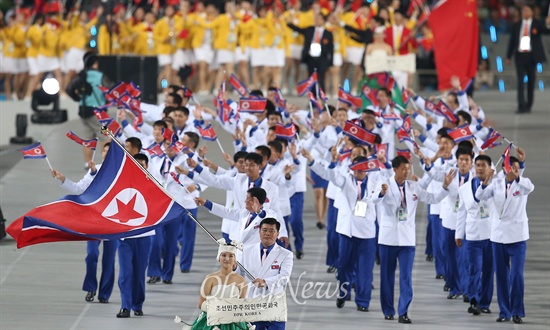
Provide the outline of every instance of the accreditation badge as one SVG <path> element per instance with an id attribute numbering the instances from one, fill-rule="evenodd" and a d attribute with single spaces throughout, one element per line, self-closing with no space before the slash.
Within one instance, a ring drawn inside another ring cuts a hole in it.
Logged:
<path id="1" fill-rule="evenodd" d="M 228 42 L 231 43 L 235 43 L 237 41 L 236 34 L 234 32 L 230 32 L 228 36 Z"/>
<path id="2" fill-rule="evenodd" d="M 528 36 L 522 36 L 520 40 L 519 50 L 522 51 L 529 51 L 531 46 L 530 43 L 530 37 Z"/>
<path id="3" fill-rule="evenodd" d="M 357 201 L 357 202 L 354 209 L 354 216 L 359 217 L 366 217 L 367 206 L 367 202 L 363 201 Z"/>
<path id="4" fill-rule="evenodd" d="M 406 221 L 407 219 L 407 209 L 402 207 L 399 207 L 397 210 L 396 215 L 397 219 L 399 222 Z"/>
<path id="5" fill-rule="evenodd" d="M 453 212 L 457 213 L 459 208 L 459 199 L 457 198 L 454 204 L 453 211 Z"/>
<path id="6" fill-rule="evenodd" d="M 480 206 L 479 213 L 480 211 L 480 217 L 481 219 L 485 219 L 489 218 L 490 214 L 489 214 L 487 205 L 488 204 L 484 203 Z"/>

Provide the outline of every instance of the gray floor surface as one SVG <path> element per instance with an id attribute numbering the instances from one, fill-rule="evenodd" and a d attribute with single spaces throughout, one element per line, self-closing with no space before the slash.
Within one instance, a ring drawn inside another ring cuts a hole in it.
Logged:
<path id="1" fill-rule="evenodd" d="M 357 328 L 388 329 L 502 329 L 550 329 L 550 227 L 548 223 L 550 211 L 550 180 L 548 174 L 550 159 L 550 92 L 538 92 L 532 115 L 513 115 L 515 108 L 515 91 L 503 94 L 496 92 L 477 93 L 476 98 L 491 118 L 496 120 L 495 127 L 503 134 L 526 150 L 527 164 L 525 175 L 534 182 L 536 189 L 529 197 L 528 210 L 531 237 L 527 245 L 527 259 L 525 267 L 525 307 L 527 315 L 524 325 L 497 324 L 498 308 L 495 293 L 491 307 L 493 314 L 474 317 L 466 312 L 468 305 L 459 300 L 448 301 L 442 289 L 444 281 L 436 280 L 433 263 L 425 261 L 424 242 L 426 219 L 425 207 L 419 207 L 417 231 L 417 250 L 413 273 L 414 297 L 409 313 L 414 322 L 411 326 L 383 320 L 379 300 L 379 267 L 375 266 L 375 288 L 368 313 L 357 313 L 354 302 L 348 302 L 342 310 L 335 307 L 335 274 L 326 274 L 325 257 L 326 250 L 325 231 L 316 229 L 313 209 L 312 192 L 307 193 L 304 213 L 305 233 L 305 257 L 301 260 L 295 260 L 291 288 L 287 291 L 289 308 L 287 329 L 353 329 Z M 211 240 L 198 229 L 193 267 L 189 274 L 175 273 L 173 285 L 148 285 L 144 307 L 145 316 L 126 319 L 114 318 L 120 306 L 120 294 L 116 285 L 109 304 L 87 303 L 81 290 L 84 274 L 85 242 L 43 244 L 18 250 L 10 237 L 0 241 L 0 329 L 181 329 L 172 320 L 177 314 L 190 323 L 198 314 L 197 303 L 199 287 L 204 276 L 218 268 L 213 260 L 216 248 Z M 12 148 L 0 148 L 0 205 L 9 223 L 34 207 L 54 200 L 66 194 L 51 177 L 45 160 L 26 160 L 18 162 L 22 156 Z M 70 121 L 60 125 L 30 125 L 29 130 L 31 136 L 41 139 L 52 165 L 73 179 L 79 179 L 84 173 L 80 147 L 65 137 L 69 128 L 78 134 L 82 124 L 77 120 L 75 107 L 68 102 Z M 1 115 L 0 132 L 2 144 L 13 134 L 14 113 L 28 111 L 28 106 L 20 103 L 4 103 L 0 108 Z M 220 220 L 201 211 L 198 217 L 218 238 Z M 224 201 L 224 192 L 210 188 L 203 194 L 214 201 Z M 221 157 L 215 143 L 205 142 L 210 144 L 209 158 L 220 161 Z M 231 150 L 228 135 L 217 129 L 226 150 Z M 496 159 L 502 151 L 502 147 L 489 153 Z M 315 289 L 307 290 L 307 282 L 313 282 Z"/>

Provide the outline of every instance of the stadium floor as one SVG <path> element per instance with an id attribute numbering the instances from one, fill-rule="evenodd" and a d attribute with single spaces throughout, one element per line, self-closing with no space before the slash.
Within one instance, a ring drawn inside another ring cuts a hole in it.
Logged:
<path id="1" fill-rule="evenodd" d="M 304 211 L 305 233 L 305 257 L 301 260 L 295 260 L 292 278 L 292 291 L 297 293 L 297 301 L 288 295 L 288 318 L 287 329 L 417 328 L 422 329 L 499 329 L 503 328 L 548 329 L 550 325 L 550 227 L 548 223 L 550 211 L 550 178 L 548 174 L 550 161 L 550 92 L 537 92 L 533 113 L 529 115 L 515 116 L 515 91 L 503 94 L 496 92 L 476 93 L 476 99 L 490 118 L 495 120 L 495 129 L 526 150 L 526 176 L 532 180 L 536 187 L 529 199 L 528 206 L 531 239 L 527 242 L 527 260 L 525 266 L 525 309 L 527 315 L 522 326 L 496 323 L 498 308 L 495 289 L 491 315 L 472 316 L 466 312 L 468 306 L 461 299 L 448 301 L 443 290 L 443 281 L 436 280 L 433 263 L 425 261 L 424 249 L 426 218 L 426 207 L 420 207 L 417 219 L 417 251 L 413 271 L 414 299 L 408 312 L 414 324 L 405 325 L 383 319 L 379 301 L 379 267 L 375 266 L 374 289 L 369 313 L 358 312 L 352 300 L 342 309 L 336 309 L 334 291 L 336 282 L 333 274 L 326 274 L 325 257 L 325 232 L 315 228 L 312 193 L 307 193 Z M 109 304 L 89 303 L 84 301 L 85 292 L 81 291 L 85 269 L 84 260 L 86 253 L 85 243 L 80 242 L 45 244 L 17 250 L 11 236 L 0 242 L 0 329 L 181 329 L 172 320 L 176 314 L 189 323 L 198 315 L 197 301 L 200 284 L 204 276 L 218 268 L 214 260 L 216 248 L 211 240 L 198 228 L 193 267 L 189 274 L 176 273 L 172 285 L 161 284 L 147 285 L 144 317 L 133 316 L 129 319 L 117 319 L 115 315 L 120 307 L 120 294 L 116 284 Z M 55 200 L 66 194 L 51 177 L 45 160 L 28 160 L 17 162 L 21 155 L 3 148 L 0 152 L 0 204 L 8 223 L 36 206 Z M 41 139 L 52 165 L 72 179 L 79 179 L 84 173 L 80 147 L 65 137 L 69 128 L 78 134 L 81 126 L 73 104 L 69 106 L 70 121 L 59 125 L 36 125 L 29 128 L 30 132 Z M 13 133 L 5 127 L 13 125 L 6 122 L 7 115 L 28 110 L 23 103 L 0 104 L 2 119 L 0 134 L 3 142 Z M 301 297 L 306 282 L 313 282 L 333 296 L 329 299 L 322 297 L 305 299 Z M 201 210 L 198 218 L 219 238 L 220 220 Z M 224 192 L 210 188 L 203 195 L 215 201 L 224 201 Z M 210 149 L 209 158 L 220 162 L 221 156 L 216 144 L 208 141 Z M 229 136 L 218 129 L 218 134 L 226 150 L 231 150 Z M 488 153 L 496 160 L 504 146 Z"/>

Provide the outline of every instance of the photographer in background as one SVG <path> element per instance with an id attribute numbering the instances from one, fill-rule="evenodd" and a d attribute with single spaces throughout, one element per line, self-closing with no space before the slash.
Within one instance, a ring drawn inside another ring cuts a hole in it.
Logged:
<path id="1" fill-rule="evenodd" d="M 106 101 L 102 91 L 98 88 L 101 86 L 111 88 L 113 84 L 102 72 L 98 70 L 98 58 L 96 52 L 87 52 L 84 56 L 84 69 L 68 84 L 66 92 L 74 101 L 79 102 L 79 115 L 86 130 L 87 130 L 83 136 L 84 139 L 92 139 L 97 137 L 102 144 L 108 141 L 108 138 L 102 134 L 97 134 L 101 131 L 101 126 L 94 114 L 94 109 L 105 105 Z M 93 151 L 89 148 L 83 148 L 84 152 L 84 157 L 87 165 L 92 159 Z"/>

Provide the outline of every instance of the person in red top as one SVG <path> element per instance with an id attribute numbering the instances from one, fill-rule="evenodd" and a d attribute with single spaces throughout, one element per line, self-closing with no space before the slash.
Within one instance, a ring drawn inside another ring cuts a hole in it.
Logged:
<path id="1" fill-rule="evenodd" d="M 406 55 L 414 52 L 418 45 L 412 31 L 405 26 L 406 20 L 406 15 L 400 11 L 395 11 L 394 16 L 394 24 L 390 27 L 386 28 L 385 38 L 385 42 L 391 46 L 395 55 Z M 392 73 L 395 79 L 400 86 L 406 88 L 408 84 L 408 73 L 401 71 L 393 71 Z"/>

